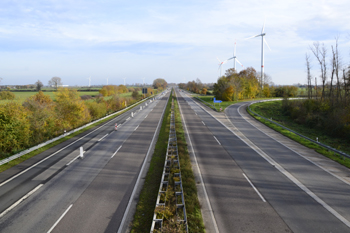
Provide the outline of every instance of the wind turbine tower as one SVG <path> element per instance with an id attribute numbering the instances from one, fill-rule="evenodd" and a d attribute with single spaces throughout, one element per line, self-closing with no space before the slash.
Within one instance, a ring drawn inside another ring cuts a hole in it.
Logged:
<path id="1" fill-rule="evenodd" d="M 141 78 L 143 79 L 143 86 L 145 83 L 145 78 Z"/>
<path id="2" fill-rule="evenodd" d="M 246 40 L 249 39 L 261 36 L 262 40 L 261 45 L 261 84 L 263 88 L 264 78 L 264 41 L 270 50 L 271 50 L 267 42 L 264 37 L 267 34 L 264 31 L 265 24 L 265 20 L 263 26 L 261 33 L 261 34 L 256 35 L 248 38 L 246 38 Z"/>
<path id="3" fill-rule="evenodd" d="M 237 62 L 243 67 L 244 67 L 238 60 L 236 54 L 236 43 L 235 41 L 234 50 L 233 57 L 229 58 L 228 60 L 234 59 L 233 66 L 233 68 L 236 70 L 234 71 L 238 71 L 236 69 L 236 62 Z"/>
<path id="4" fill-rule="evenodd" d="M 108 84 L 108 76 L 107 78 L 107 86 Z"/>
<path id="5" fill-rule="evenodd" d="M 91 76 L 88 78 L 89 82 L 89 88 L 90 86 L 91 80 Z"/>
<path id="6" fill-rule="evenodd" d="M 124 79 L 124 86 L 126 86 L 125 82 L 126 78 L 122 78 Z"/>
<path id="7" fill-rule="evenodd" d="M 217 56 L 217 60 L 219 61 L 219 69 L 217 70 L 220 70 L 220 78 L 222 75 L 222 65 L 226 63 L 228 60 L 222 61 L 222 63 L 218 57 Z"/>

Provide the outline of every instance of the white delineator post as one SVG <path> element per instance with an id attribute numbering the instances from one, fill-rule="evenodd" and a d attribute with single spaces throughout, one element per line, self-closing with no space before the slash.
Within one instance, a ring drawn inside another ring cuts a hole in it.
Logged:
<path id="1" fill-rule="evenodd" d="M 115 130 L 117 130 L 117 126 L 118 127 L 116 122 L 115 125 Z"/>
<path id="2" fill-rule="evenodd" d="M 83 154 L 83 147 L 80 147 L 80 157 L 82 160 L 84 155 Z"/>
<path id="3" fill-rule="evenodd" d="M 132 111 L 131 113 L 131 117 L 135 116 L 134 115 Z"/>

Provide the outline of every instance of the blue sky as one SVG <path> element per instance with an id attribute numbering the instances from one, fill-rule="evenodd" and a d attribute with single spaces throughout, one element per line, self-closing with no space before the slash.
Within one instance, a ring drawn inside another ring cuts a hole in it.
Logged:
<path id="1" fill-rule="evenodd" d="M 71 86 L 88 84 L 87 78 L 91 76 L 91 85 L 106 84 L 108 78 L 110 84 L 122 84 L 125 77 L 128 84 L 141 83 L 143 77 L 147 83 L 152 83 L 155 78 L 163 78 L 170 82 L 181 82 L 200 79 L 205 83 L 216 81 L 218 76 L 218 58 L 224 60 L 232 56 L 234 41 L 237 40 L 237 58 L 246 67 L 253 67 L 259 72 L 261 60 L 261 37 L 248 40 L 243 39 L 260 33 L 265 18 L 266 39 L 272 51 L 265 48 L 265 72 L 270 75 L 275 84 L 306 83 L 305 62 L 305 53 L 311 51 L 307 48 L 316 40 L 326 44 L 330 61 L 330 52 L 335 36 L 339 36 L 339 46 L 343 64 L 348 66 L 350 55 L 350 13 L 350 2 L 345 0 L 328 1 L 312 0 L 305 1 L 297 0 L 279 1 L 275 0 L 217 1 L 182 0 L 170 1 L 66 0 L 1 0 L 0 5 L 0 70 L 1 84 L 33 84 L 39 79 L 46 85 L 50 78 L 56 76 L 61 77 L 63 83 Z M 312 57 L 312 76 L 318 76 L 318 68 L 316 59 Z M 230 62 L 224 65 L 224 69 L 232 68 L 233 64 Z"/>

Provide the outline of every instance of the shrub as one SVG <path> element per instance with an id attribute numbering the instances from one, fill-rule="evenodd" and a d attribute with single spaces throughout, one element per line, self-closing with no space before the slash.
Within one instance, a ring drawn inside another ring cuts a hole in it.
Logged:
<path id="1" fill-rule="evenodd" d="M 15 99 L 15 94 L 11 93 L 13 92 L 7 91 L 1 91 L 0 94 L 0 100 L 11 100 Z"/>

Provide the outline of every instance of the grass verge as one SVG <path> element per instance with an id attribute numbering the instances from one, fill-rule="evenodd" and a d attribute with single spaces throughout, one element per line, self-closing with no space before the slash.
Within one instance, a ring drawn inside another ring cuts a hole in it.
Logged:
<path id="1" fill-rule="evenodd" d="M 163 121 L 160 129 L 158 138 L 153 155 L 151 160 L 149 169 L 147 173 L 143 187 L 141 191 L 135 214 L 133 219 L 131 232 L 134 233 L 146 232 L 150 232 L 154 212 L 162 174 L 165 160 L 165 156 L 167 151 L 167 146 L 169 135 L 170 122 L 170 118 L 171 98 L 169 98 L 164 114 Z"/>
<path id="2" fill-rule="evenodd" d="M 73 133 L 56 141 L 49 144 L 36 150 L 22 156 L 7 163 L 0 166 L 0 173 L 8 169 L 21 163 L 26 160 L 31 158 L 55 146 L 78 135 L 90 129 L 98 126 L 120 115 L 129 110 L 130 109 L 126 109 L 117 114 L 95 123 L 87 127 Z M 142 103 L 136 103 L 134 107 L 140 104 Z"/>
<path id="3" fill-rule="evenodd" d="M 219 110 L 221 107 L 223 112 L 228 106 L 229 106 L 236 103 L 241 102 L 249 101 L 254 100 L 261 100 L 272 99 L 270 98 L 263 98 L 247 99 L 235 101 L 222 101 L 222 103 L 216 103 L 214 107 L 213 108 L 214 103 L 213 102 L 213 98 L 216 96 L 210 95 L 202 96 L 198 95 L 196 97 L 208 103 L 207 107 L 208 106 L 214 110 Z"/>
<path id="4" fill-rule="evenodd" d="M 174 96 L 173 96 L 175 105 L 175 122 L 176 132 L 177 138 L 178 152 L 181 168 L 181 172 L 182 182 L 184 193 L 189 232 L 205 232 L 205 229 L 201 213 L 201 209 L 197 194 L 197 189 L 193 172 L 190 158 L 186 141 L 180 113 L 177 100 Z"/>
<path id="5" fill-rule="evenodd" d="M 321 139 L 326 139 L 321 143 L 327 144 L 333 147 L 339 143 L 339 139 L 332 138 L 320 133 L 319 131 L 308 128 L 293 122 L 281 113 L 279 106 L 281 103 L 281 101 L 271 101 L 273 102 L 258 103 L 250 106 L 251 110 L 267 118 L 271 118 L 280 124 L 285 126 L 301 134 L 311 138 L 315 138 L 315 134 L 318 135 L 322 135 Z M 317 152 L 339 163 L 340 164 L 350 168 L 350 159 L 320 146 L 289 131 L 262 118 L 255 115 L 250 111 L 248 109 L 248 113 L 256 119 L 261 122 L 267 126 L 301 144 L 309 148 L 313 149 Z M 349 144 L 345 142 L 344 147 L 347 147 Z M 347 152 L 346 150 L 343 151 Z"/>

